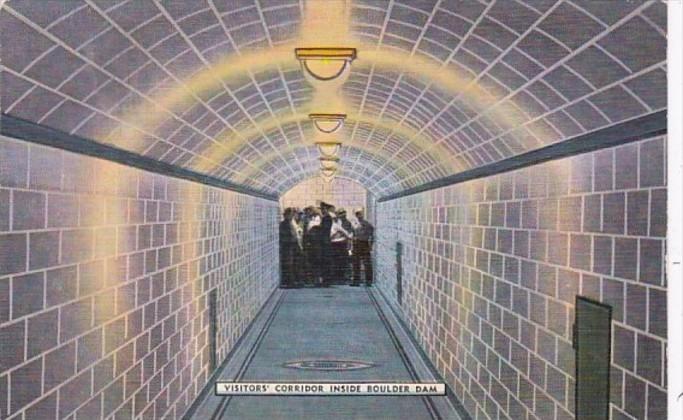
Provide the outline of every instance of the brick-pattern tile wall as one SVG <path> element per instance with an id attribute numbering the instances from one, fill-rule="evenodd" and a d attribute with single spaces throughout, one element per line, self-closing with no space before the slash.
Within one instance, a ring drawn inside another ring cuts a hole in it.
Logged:
<path id="1" fill-rule="evenodd" d="M 282 196 L 281 201 L 282 208 L 291 207 L 303 208 L 307 206 L 316 205 L 316 200 L 321 200 L 333 204 L 337 207 L 342 207 L 346 209 L 350 216 L 354 208 L 362 207 L 363 208 L 367 206 L 366 198 L 367 194 L 365 188 L 357 182 L 345 178 L 335 177 L 329 183 L 320 177 L 315 177 L 298 184 Z"/>
<path id="2" fill-rule="evenodd" d="M 149 173 L 101 160 L 0 137 L 0 418 L 24 419 L 181 418 L 207 381 L 210 363 L 208 294 L 214 287 L 218 290 L 217 360 L 222 361 L 278 282 L 278 266 L 263 261 L 277 261 L 277 241 L 278 203 Z"/>
<path id="3" fill-rule="evenodd" d="M 664 249 L 666 229 L 665 138 L 659 137 L 410 196 L 378 204 L 377 283 L 389 297 L 396 299 L 395 243 L 403 242 L 403 315 L 433 362 L 475 419 L 574 419 L 575 359 L 571 341 L 575 297 L 578 293 L 613 306 L 613 324 L 611 378 L 611 418 L 616 419 L 666 419 L 665 357 L 666 337 L 666 281 L 664 275 Z"/>

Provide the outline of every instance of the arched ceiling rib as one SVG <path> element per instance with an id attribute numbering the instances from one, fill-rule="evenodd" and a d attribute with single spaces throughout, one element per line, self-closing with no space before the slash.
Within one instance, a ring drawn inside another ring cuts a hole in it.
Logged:
<path id="1" fill-rule="evenodd" d="M 372 176 L 386 165 L 386 160 L 379 155 L 353 146 L 345 146 L 340 153 L 340 172 L 345 174 L 347 178 L 353 179 L 365 185 L 374 185 L 378 180 Z M 298 159 L 302 167 L 300 173 L 294 174 L 282 174 L 290 176 L 277 176 L 285 182 L 298 183 L 301 179 L 300 174 L 312 174 L 319 175 L 320 171 L 319 155 L 315 147 L 303 145 L 285 154 L 283 159 Z M 389 163 L 386 167 L 393 174 L 386 179 L 393 185 L 390 189 L 394 192 L 398 192 L 402 180 L 407 178 L 412 174 L 405 172 L 401 165 Z M 281 168 L 277 161 L 272 160 L 263 163 L 261 167 L 268 171 L 279 172 Z M 254 177 L 244 175 L 239 181 L 244 182 Z M 379 193 L 379 188 L 369 190 L 373 193 Z"/>
<path id="2" fill-rule="evenodd" d="M 342 91 L 350 121 L 339 136 L 345 144 L 341 168 L 345 176 L 355 179 L 380 196 L 512 156 L 666 107 L 666 5 L 659 1 L 614 3 L 596 0 L 530 1 L 393 0 L 349 0 L 348 45 L 358 47 L 359 56 Z M 242 183 L 263 191 L 279 193 L 318 170 L 311 129 L 305 120 L 315 93 L 302 74 L 292 52 L 306 23 L 307 3 L 303 0 L 197 0 L 191 1 L 83 0 L 63 1 L 9 0 L 0 9 L 0 24 L 2 48 L 1 98 L 2 112 L 94 140 L 109 143 L 165 162 Z"/>
<path id="3" fill-rule="evenodd" d="M 277 186 L 278 190 L 285 192 L 302 181 L 313 177 L 320 176 L 320 171 L 317 159 L 308 162 L 304 170 L 295 177 L 284 178 Z M 347 164 L 340 162 L 341 166 L 340 170 L 344 177 L 351 179 L 358 182 L 363 185 L 368 185 L 372 182 L 368 175 L 377 169 L 377 165 L 372 163 L 372 161 L 368 161 L 367 163 L 357 168 L 352 172 L 348 170 Z M 401 180 L 395 177 L 390 177 L 387 182 L 391 184 L 390 190 L 395 191 L 399 191 L 398 187 Z"/>

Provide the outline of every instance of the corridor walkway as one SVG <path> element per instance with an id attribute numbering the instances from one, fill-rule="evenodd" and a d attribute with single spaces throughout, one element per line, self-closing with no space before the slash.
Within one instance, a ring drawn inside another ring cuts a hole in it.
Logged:
<path id="1" fill-rule="evenodd" d="M 218 373 L 218 378 L 228 381 L 261 382 L 436 382 L 382 298 L 370 289 L 340 286 L 329 289 L 301 289 L 276 292 L 255 322 L 224 368 Z M 404 419 L 461 418 L 447 397 L 393 396 L 360 396 L 304 397 L 248 396 L 221 397 L 214 395 L 213 388 L 190 418 L 197 419 L 339 419 L 343 418 L 366 419 Z M 287 367 L 288 363 L 304 360 L 339 360 L 364 362 L 372 365 L 367 368 L 348 370 L 312 370 Z"/>

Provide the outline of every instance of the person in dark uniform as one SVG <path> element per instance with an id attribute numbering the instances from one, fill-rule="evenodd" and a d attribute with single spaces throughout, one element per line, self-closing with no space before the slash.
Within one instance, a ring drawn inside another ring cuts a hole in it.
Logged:
<path id="1" fill-rule="evenodd" d="M 334 206 L 323 202 L 320 203 L 322 215 L 321 222 L 321 227 L 322 273 L 323 280 L 322 285 L 324 287 L 329 287 L 333 280 L 333 252 L 331 242 L 331 230 L 333 222 L 333 219 L 329 213 L 334 211 Z"/>
<path id="2" fill-rule="evenodd" d="M 304 236 L 308 226 L 308 224 L 310 220 L 313 216 L 315 212 L 315 208 L 312 206 L 307 206 L 307 207 L 303 209 L 302 222 L 303 222 Z"/>
<path id="3" fill-rule="evenodd" d="M 295 255 L 297 244 L 296 236 L 292 228 L 292 221 L 294 213 L 292 208 L 286 208 L 283 213 L 283 219 L 279 226 L 280 263 L 281 273 L 281 288 L 290 288 L 294 285 L 295 269 Z"/>
<path id="4" fill-rule="evenodd" d="M 350 252 L 352 248 L 352 238 L 354 229 L 351 221 L 347 218 L 347 214 L 345 208 L 341 208 L 337 210 L 337 214 L 341 222 L 343 229 L 351 234 L 351 238 L 350 238 L 345 241 L 346 245 L 346 251 L 343 256 L 341 260 L 340 272 L 344 283 L 348 283 L 351 278 L 351 263 Z"/>
<path id="5" fill-rule="evenodd" d="M 323 250 L 323 239 L 320 215 L 318 209 L 312 209 L 310 218 L 307 224 L 306 233 L 304 237 L 304 250 L 308 262 L 307 266 L 309 273 L 306 280 L 313 286 L 322 286 Z"/>
<path id="6" fill-rule="evenodd" d="M 315 212 L 314 207 L 310 206 L 303 209 L 303 214 L 301 218 L 303 253 L 304 259 L 303 257 L 302 270 L 303 273 L 302 278 L 304 284 L 313 284 L 310 254 L 311 253 L 310 246 L 310 241 L 308 237 L 309 233 L 309 223 Z"/>
<path id="7" fill-rule="evenodd" d="M 374 238 L 374 227 L 368 221 L 364 219 L 364 215 L 362 209 L 358 209 L 355 213 L 358 223 L 354 229 L 353 244 L 353 253 L 352 257 L 353 265 L 353 277 L 352 286 L 360 286 L 360 267 L 362 263 L 365 274 L 365 283 L 368 287 L 372 286 L 373 280 L 373 271 L 371 257 L 372 246 Z"/>

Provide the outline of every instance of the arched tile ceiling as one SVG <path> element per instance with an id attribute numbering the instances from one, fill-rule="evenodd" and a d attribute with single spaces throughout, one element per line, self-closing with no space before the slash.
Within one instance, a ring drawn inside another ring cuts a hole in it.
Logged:
<path id="1" fill-rule="evenodd" d="M 443 0 L 348 0 L 344 46 L 358 47 L 358 58 L 342 91 L 349 117 L 342 133 L 341 172 L 381 196 L 518 154 L 666 107 L 666 6 L 661 2 L 578 0 L 483 1 Z M 203 0 L 181 1 L 120 0 L 9 0 L 0 9 L 2 39 L 1 112 L 271 193 L 282 193 L 300 181 L 318 173 L 318 152 L 312 147 L 314 128 L 306 119 L 315 90 L 305 81 L 292 50 L 301 45 L 300 37 L 312 3 L 301 0 Z"/>

